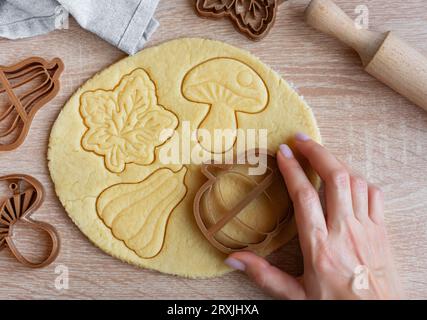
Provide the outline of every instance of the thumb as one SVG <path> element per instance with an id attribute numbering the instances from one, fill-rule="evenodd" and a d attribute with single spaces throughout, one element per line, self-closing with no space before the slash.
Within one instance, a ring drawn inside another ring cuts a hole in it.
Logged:
<path id="1" fill-rule="evenodd" d="M 294 299 L 299 300 L 306 299 L 305 291 L 302 285 L 293 277 L 279 269 L 273 266 L 263 258 L 256 255 L 250 252 L 237 252 L 232 254 L 224 261 L 229 267 L 245 272 L 249 277 L 253 281 L 264 291 L 268 294 L 276 298 L 283 299 Z"/>

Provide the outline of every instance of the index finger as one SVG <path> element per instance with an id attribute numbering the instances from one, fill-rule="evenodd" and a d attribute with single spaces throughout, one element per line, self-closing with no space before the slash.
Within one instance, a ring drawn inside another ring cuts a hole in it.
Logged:
<path id="1" fill-rule="evenodd" d="M 350 180 L 350 175 L 346 168 L 325 148 L 304 134 L 301 133 L 296 135 L 296 146 L 301 153 L 310 163 L 313 168 L 325 183 L 327 219 L 328 226 L 339 224 L 347 217 L 354 217 Z"/>
<path id="2" fill-rule="evenodd" d="M 301 245 L 303 252 L 307 249 L 315 246 L 319 238 L 324 239 L 328 233 L 325 219 L 318 194 L 306 175 L 299 163 L 295 158 L 290 148 L 286 145 L 281 145 L 277 157 L 279 169 L 283 176 L 291 199 L 294 205 L 295 215 Z"/>

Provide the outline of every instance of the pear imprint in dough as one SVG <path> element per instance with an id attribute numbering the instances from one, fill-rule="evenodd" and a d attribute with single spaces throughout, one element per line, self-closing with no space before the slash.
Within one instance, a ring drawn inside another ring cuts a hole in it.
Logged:
<path id="1" fill-rule="evenodd" d="M 151 258 L 157 255 L 160 251 L 163 245 L 166 229 L 168 219 L 173 210 L 185 196 L 187 190 L 184 181 L 186 169 L 182 168 L 179 172 L 175 173 L 168 169 L 160 169 L 141 182 L 134 184 L 124 183 L 113 186 L 102 192 L 97 201 L 97 210 L 99 215 L 106 225 L 111 228 L 113 235 L 117 238 L 125 242 L 126 245 L 142 258 Z"/>

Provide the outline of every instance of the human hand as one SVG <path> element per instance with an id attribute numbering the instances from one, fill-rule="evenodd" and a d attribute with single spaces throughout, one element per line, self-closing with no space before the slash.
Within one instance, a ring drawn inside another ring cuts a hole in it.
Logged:
<path id="1" fill-rule="evenodd" d="M 231 254 L 224 262 L 231 267 L 243 271 L 259 286 L 267 293 L 277 298 L 286 299 L 394 299 L 402 297 L 398 276 L 392 258 L 384 224 L 383 207 L 383 196 L 381 190 L 353 173 L 323 147 L 304 134 L 297 134 L 295 146 L 308 161 L 324 182 L 326 203 L 324 214 L 318 194 L 308 179 L 300 165 L 287 145 L 282 145 L 277 155 L 278 165 L 285 181 L 294 206 L 296 220 L 304 263 L 304 274 L 301 279 L 297 279 L 270 264 L 264 259 L 250 252 L 239 252 Z"/>

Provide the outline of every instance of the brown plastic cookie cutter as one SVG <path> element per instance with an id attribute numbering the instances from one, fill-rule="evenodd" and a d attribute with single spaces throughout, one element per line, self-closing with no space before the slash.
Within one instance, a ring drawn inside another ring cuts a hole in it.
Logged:
<path id="1" fill-rule="evenodd" d="M 0 104 L 0 151 L 10 151 L 15 149 L 21 145 L 27 136 L 32 121 L 37 111 L 55 97 L 60 88 L 59 78 L 64 68 L 63 63 L 58 57 L 49 62 L 39 57 L 31 57 L 12 66 L 0 66 L 0 95 L 6 94 L 7 102 Z"/>
<path id="2" fill-rule="evenodd" d="M 253 40 L 259 40 L 267 35 L 274 23 L 278 6 L 286 0 L 196 0 L 195 8 L 199 16 L 207 18 L 218 18 L 229 17 L 233 22 L 237 30 Z"/>
<path id="3" fill-rule="evenodd" d="M 230 164 L 222 164 L 206 163 L 201 165 L 201 171 L 208 179 L 197 192 L 193 204 L 193 211 L 196 222 L 201 231 L 208 241 L 215 247 L 222 252 L 228 254 L 232 252 L 243 250 L 256 251 L 261 250 L 266 247 L 273 237 L 274 237 L 281 231 L 283 226 L 288 223 L 293 214 L 293 207 L 290 201 L 286 212 L 281 218 L 278 213 L 274 227 L 266 232 L 260 231 L 244 222 L 238 216 L 245 208 L 262 194 L 267 194 L 269 188 L 275 181 L 275 179 L 282 179 L 278 170 L 274 153 L 260 149 L 256 149 L 251 152 L 247 152 L 248 157 L 251 155 L 257 155 L 260 160 L 259 154 L 266 154 L 267 163 L 263 164 L 267 169 L 265 174 L 261 176 L 259 181 L 253 180 L 250 175 L 246 177 L 254 186 L 251 191 L 244 196 L 237 204 L 230 209 L 225 209 L 219 215 L 219 220 L 213 217 L 212 207 L 209 203 L 212 197 L 213 188 L 225 174 L 235 173 L 239 175 L 243 173 L 235 170 L 236 166 L 241 165 L 238 160 Z M 260 241 L 248 243 L 233 238 L 223 233 L 221 239 L 217 236 L 225 226 L 233 221 L 240 228 L 257 235 Z M 220 170 L 220 175 L 214 173 L 215 170 Z M 248 163 L 253 163 L 248 159 Z M 287 191 L 285 192 L 289 199 Z"/>
<path id="4" fill-rule="evenodd" d="M 30 217 L 42 204 L 44 197 L 44 189 L 40 182 L 31 176 L 25 175 L 14 174 L 0 177 L 0 182 L 4 182 L 8 183 L 8 187 L 12 195 L 3 199 L 0 198 L 0 250 L 7 246 L 19 262 L 28 267 L 35 268 L 39 268 L 47 266 L 55 260 L 59 252 L 60 243 L 58 235 L 54 227 L 47 223 L 33 220 Z M 49 256 L 43 261 L 39 262 L 34 262 L 30 261 L 23 256 L 15 245 L 13 232 L 15 223 L 19 221 L 25 223 L 33 228 L 37 228 L 43 230 L 50 236 L 52 243 Z"/>

